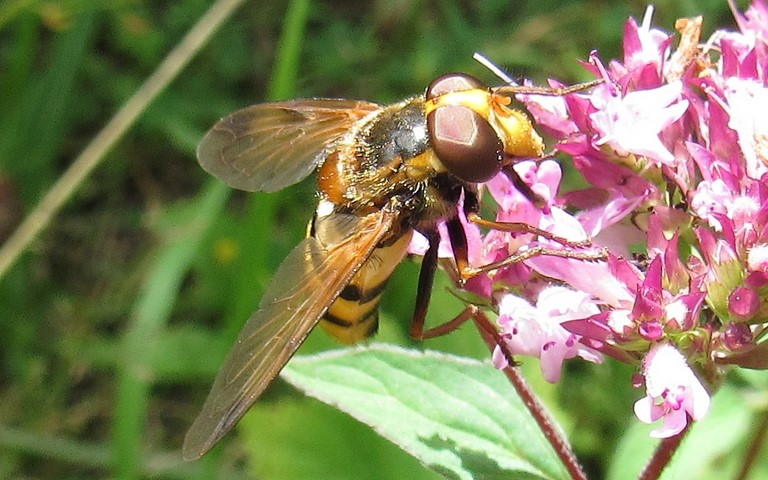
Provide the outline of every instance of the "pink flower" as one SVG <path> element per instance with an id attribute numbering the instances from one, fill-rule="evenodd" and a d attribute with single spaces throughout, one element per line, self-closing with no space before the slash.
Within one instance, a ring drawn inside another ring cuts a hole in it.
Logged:
<path id="1" fill-rule="evenodd" d="M 730 120 L 728 126 L 738 134 L 738 142 L 745 159 L 747 175 L 753 179 L 758 179 L 768 171 L 766 160 L 768 137 L 768 119 L 760 112 L 765 112 L 768 107 L 768 89 L 760 82 L 738 78 L 730 78 L 725 81 L 724 96 L 730 111 Z"/>
<path id="2" fill-rule="evenodd" d="M 711 182 L 705 181 L 700 182 L 693 195 L 690 206 L 696 213 L 699 218 L 706 220 L 711 227 L 716 230 L 720 230 L 722 227 L 715 214 L 721 214 L 726 212 L 726 207 L 732 200 L 734 193 L 725 183 L 723 180 L 719 178 Z"/>
<path id="3" fill-rule="evenodd" d="M 661 131 L 680 118 L 688 107 L 688 100 L 681 100 L 682 82 L 675 82 L 655 89 L 630 92 L 622 97 L 594 97 L 593 101 L 598 109 L 592 116 L 593 125 L 599 135 L 596 145 L 608 144 L 620 155 L 632 154 L 645 156 L 654 162 L 668 164 L 674 162 L 674 157 L 658 137 Z"/>
<path id="4" fill-rule="evenodd" d="M 657 84 L 661 79 L 661 71 L 665 61 L 669 57 L 670 51 L 671 35 L 658 29 L 651 28 L 653 12 L 653 7 L 648 5 L 643 20 L 642 25 L 638 26 L 634 19 L 629 19 L 625 26 L 624 33 L 624 65 L 620 66 L 632 75 L 634 83 L 644 88 Z M 619 65 L 614 64 L 614 69 Z"/>
<path id="5" fill-rule="evenodd" d="M 686 362 L 685 357 L 674 347 L 667 343 L 657 343 L 650 349 L 643 362 L 643 375 L 645 379 L 646 396 L 635 403 L 634 408 L 635 413 L 642 422 L 650 424 L 663 418 L 663 425 L 651 432 L 651 436 L 658 438 L 667 438 L 678 434 L 687 426 L 689 416 L 692 420 L 699 420 L 707 413 L 710 403 L 710 396 Z"/>
<path id="6" fill-rule="evenodd" d="M 755 245 L 749 249 L 747 260 L 747 265 L 749 270 L 757 272 L 768 272 L 768 244 L 763 243 Z"/>
<path id="7" fill-rule="evenodd" d="M 757 40 L 761 43 L 765 44 L 768 39 L 768 5 L 763 1 L 758 1 L 753 2 L 744 14 L 741 14 L 736 8 L 735 2 L 728 1 L 734 16 L 744 36 L 748 38 Z"/>
<path id="8" fill-rule="evenodd" d="M 525 300 L 512 294 L 504 294 L 499 301 L 499 314 L 498 322 L 501 327 L 501 333 L 512 353 L 539 357 L 543 378 L 552 383 L 559 381 L 564 360 L 578 356 L 590 362 L 601 363 L 603 358 L 600 353 L 579 343 L 579 336 L 569 332 L 560 326 L 562 322 L 594 313 L 599 310 L 586 294 L 561 287 L 550 287 L 540 292 L 536 306 L 532 305 Z M 506 367 L 506 360 L 497 347 L 493 358 L 495 367 L 500 368 Z"/>

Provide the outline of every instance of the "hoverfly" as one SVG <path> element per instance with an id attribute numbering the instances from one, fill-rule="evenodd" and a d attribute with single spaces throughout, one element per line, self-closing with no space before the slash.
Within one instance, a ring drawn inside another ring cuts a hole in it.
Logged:
<path id="1" fill-rule="evenodd" d="M 446 221 L 458 272 L 465 278 L 477 270 L 468 265 L 466 237 L 457 213 L 461 197 L 468 218 L 487 227 L 519 231 L 518 224 L 500 224 L 480 219 L 477 185 L 503 171 L 534 199 L 534 194 L 511 169 L 515 159 L 542 156 L 543 142 L 524 112 L 509 107 L 512 95 L 527 87 L 488 87 L 467 74 L 448 74 L 435 79 L 423 94 L 386 107 L 365 101 L 337 99 L 306 99 L 260 104 L 244 108 L 219 121 L 205 136 L 196 151 L 202 168 L 235 188 L 250 191 L 276 191 L 301 180 L 317 168 L 319 203 L 305 239 L 291 252 L 279 267 L 258 308 L 245 325 L 217 377 L 202 410 L 188 432 L 183 447 L 184 458 L 193 459 L 205 453 L 229 431 L 278 374 L 317 323 L 346 344 L 369 338 L 377 330 L 379 301 L 386 282 L 404 256 L 414 230 L 423 234 L 430 243 L 421 268 L 411 334 L 416 338 L 426 337 L 423 327 L 437 263 L 438 222 Z M 531 226 L 524 230 L 554 238 Z M 583 84 L 553 94 L 563 94 L 581 88 Z"/>

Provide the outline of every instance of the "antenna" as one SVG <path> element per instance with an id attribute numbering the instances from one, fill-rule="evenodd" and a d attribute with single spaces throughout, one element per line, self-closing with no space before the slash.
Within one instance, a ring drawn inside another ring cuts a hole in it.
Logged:
<path id="1" fill-rule="evenodd" d="M 605 82 L 602 78 L 583 83 L 565 87 L 544 87 L 525 85 L 519 85 L 501 69 L 481 54 L 477 52 L 473 54 L 473 58 L 480 63 L 505 82 L 505 85 L 491 89 L 496 93 L 518 95 L 518 94 L 527 95 L 562 96 L 590 88 Z"/>
<path id="2" fill-rule="evenodd" d="M 473 53 L 473 59 L 477 61 L 488 69 L 508 85 L 516 85 L 516 84 L 509 75 L 483 55 L 477 52 Z"/>

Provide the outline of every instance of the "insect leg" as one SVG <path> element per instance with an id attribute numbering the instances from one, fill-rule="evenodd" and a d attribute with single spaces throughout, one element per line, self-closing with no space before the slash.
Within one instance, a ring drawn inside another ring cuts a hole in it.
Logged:
<path id="1" fill-rule="evenodd" d="M 572 248 L 582 248 L 591 246 L 591 239 L 579 240 L 577 241 L 568 239 L 531 225 L 525 223 L 513 222 L 501 222 L 485 219 L 476 213 L 471 212 L 467 214 L 467 219 L 471 222 L 483 227 L 500 231 L 515 233 L 528 233 L 540 236 L 558 243 L 564 246 Z"/>
<path id="2" fill-rule="evenodd" d="M 465 195 L 464 209 L 467 220 L 482 227 L 513 233 L 527 233 L 537 235 L 560 244 L 568 248 L 560 249 L 538 246 L 527 248 L 514 253 L 500 261 L 477 267 L 470 266 L 466 260 L 466 238 L 462 227 L 459 231 L 448 222 L 448 229 L 456 258 L 456 263 L 461 279 L 465 280 L 480 273 L 491 271 L 538 256 L 544 255 L 590 261 L 604 260 L 608 256 L 605 248 L 598 251 L 585 251 L 573 250 L 591 246 L 591 239 L 576 241 L 565 238 L 531 225 L 517 222 L 499 222 L 482 218 L 479 214 L 479 202 L 475 192 L 467 191 Z M 461 246 L 458 250 L 455 245 Z"/>
<path id="3" fill-rule="evenodd" d="M 457 317 L 443 324 L 425 330 L 424 326 L 435 273 L 437 266 L 439 238 L 438 231 L 434 230 L 424 233 L 429 242 L 429 247 L 422 261 L 415 308 L 410 330 L 410 334 L 414 339 L 421 340 L 441 336 L 451 332 L 472 317 L 466 309 Z M 463 264 L 467 266 L 466 253 L 466 238 L 464 237 L 463 244 Z M 454 221 L 460 226 L 458 219 Z M 457 263 L 462 261 L 457 258 Z M 452 243 L 455 241 L 451 236 Z M 464 236 L 463 229 L 461 235 Z M 457 243 L 462 242 L 458 239 Z"/>
<path id="4" fill-rule="evenodd" d="M 462 273 L 462 277 L 469 278 L 480 273 L 494 271 L 509 265 L 527 260 L 542 255 L 573 259 L 584 261 L 596 261 L 608 259 L 608 254 L 607 249 L 602 248 L 597 251 L 583 251 L 568 249 L 555 249 L 542 246 L 535 246 L 518 251 L 512 254 L 500 261 L 491 263 L 477 267 L 469 267 Z"/>
<path id="5" fill-rule="evenodd" d="M 413 318 L 411 323 L 410 334 L 412 338 L 420 340 L 425 338 L 429 338 L 424 330 L 424 324 L 428 309 L 435 273 L 437 266 L 439 238 L 438 234 L 436 230 L 431 230 L 423 233 L 428 240 L 429 246 L 422 260 L 419 278 Z"/>
<path id="6" fill-rule="evenodd" d="M 510 365 L 515 366 L 517 365 L 507 344 L 503 340 L 497 329 L 479 307 L 469 304 L 458 316 L 473 320 L 479 332 L 491 351 L 498 346 Z"/>
<path id="7" fill-rule="evenodd" d="M 572 248 L 590 247 L 591 240 L 574 241 L 558 236 L 539 228 L 525 223 L 515 222 L 500 222 L 486 219 L 481 217 L 479 213 L 480 208 L 478 196 L 474 191 L 469 190 L 465 190 L 464 207 L 464 212 L 467 220 L 479 226 L 491 229 L 513 233 L 527 233 L 534 234 Z M 520 183 L 530 191 L 530 189 L 514 171 L 513 169 L 509 168 Z M 457 265 L 461 272 L 462 269 L 457 260 Z M 531 195 L 537 196 L 532 190 Z M 505 174 L 510 175 L 505 168 Z M 453 245 L 454 238 L 450 237 Z M 466 237 L 463 242 L 466 246 Z M 522 191 L 516 184 L 515 187 Z M 514 184 L 514 179 L 510 178 Z"/>
<path id="8" fill-rule="evenodd" d="M 474 317 L 474 312 L 477 307 L 471 305 L 461 311 L 461 313 L 451 320 L 437 326 L 421 332 L 422 336 L 419 339 L 424 339 L 433 338 L 447 334 L 455 330 L 468 320 L 473 319 Z"/>

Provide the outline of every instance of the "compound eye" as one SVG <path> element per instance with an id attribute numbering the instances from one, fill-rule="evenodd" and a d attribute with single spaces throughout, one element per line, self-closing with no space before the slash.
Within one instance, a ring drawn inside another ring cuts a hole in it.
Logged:
<path id="1" fill-rule="evenodd" d="M 431 99 L 447 93 L 477 89 L 489 89 L 481 81 L 469 75 L 457 73 L 449 73 L 441 76 L 434 80 L 429 86 L 426 91 L 426 98 Z"/>
<path id="2" fill-rule="evenodd" d="M 498 173 L 501 169 L 503 146 L 501 141 L 492 127 L 483 117 L 468 107 L 461 105 L 445 105 L 437 108 L 427 115 L 427 126 L 432 146 L 437 156 L 446 168 L 453 174 L 465 181 L 475 183 L 487 181 Z"/>

